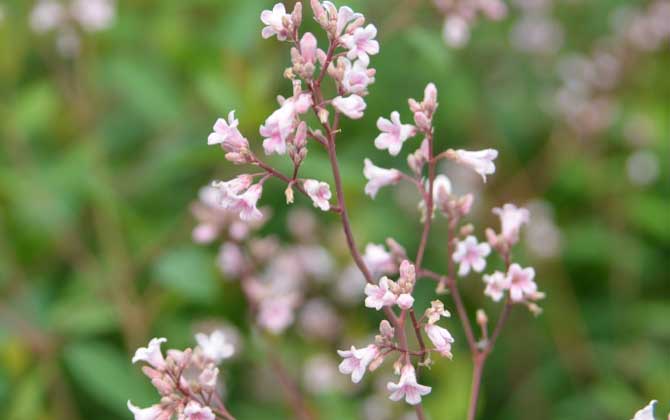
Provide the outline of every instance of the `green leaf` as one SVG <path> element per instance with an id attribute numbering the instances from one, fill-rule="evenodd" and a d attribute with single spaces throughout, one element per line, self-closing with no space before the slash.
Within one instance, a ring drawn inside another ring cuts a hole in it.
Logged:
<path id="1" fill-rule="evenodd" d="M 193 246 L 189 246 L 172 250 L 162 256 L 155 267 L 154 274 L 155 279 L 166 288 L 181 296 L 193 301 L 204 302 L 212 302 L 217 289 L 217 280 L 212 256 L 205 251 Z"/>

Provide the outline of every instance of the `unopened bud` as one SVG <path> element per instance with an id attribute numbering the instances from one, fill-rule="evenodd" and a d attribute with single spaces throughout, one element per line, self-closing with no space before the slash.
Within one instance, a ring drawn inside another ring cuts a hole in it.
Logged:
<path id="1" fill-rule="evenodd" d="M 302 3 L 300 2 L 296 2 L 291 17 L 293 22 L 294 28 L 299 28 L 302 22 Z"/>
<path id="2" fill-rule="evenodd" d="M 388 320 L 382 320 L 380 323 L 379 331 L 384 337 L 392 339 L 394 336 L 394 329 L 391 325 Z"/>
<path id="3" fill-rule="evenodd" d="M 474 230 L 474 226 L 473 225 L 469 223 L 461 227 L 460 231 L 460 235 L 465 237 L 472 234 Z"/>
<path id="4" fill-rule="evenodd" d="M 488 321 L 488 317 L 483 309 L 478 309 L 476 313 L 476 316 L 477 324 L 483 327 L 483 326 L 487 325 Z"/>
<path id="5" fill-rule="evenodd" d="M 329 114 L 328 110 L 327 110 L 324 108 L 320 108 L 318 112 L 319 121 L 324 124 L 325 124 L 328 122 Z"/>
<path id="6" fill-rule="evenodd" d="M 286 203 L 288 204 L 292 204 L 294 201 L 294 194 L 291 183 L 287 188 L 286 187 L 284 194 L 285 192 Z"/>

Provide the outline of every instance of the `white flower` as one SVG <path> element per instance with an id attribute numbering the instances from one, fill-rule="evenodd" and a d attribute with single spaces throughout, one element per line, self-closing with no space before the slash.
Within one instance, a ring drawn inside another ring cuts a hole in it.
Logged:
<path id="1" fill-rule="evenodd" d="M 390 382 L 387 384 L 387 388 L 391 393 L 389 398 L 394 401 L 400 401 L 403 397 L 408 404 L 415 405 L 421 402 L 421 397 L 430 393 L 431 391 L 431 387 L 423 385 L 417 383 L 415 371 L 414 367 L 411 365 L 405 365 L 402 370 L 401 376 L 399 381 L 397 384 Z"/>
<path id="2" fill-rule="evenodd" d="M 142 409 L 134 405 L 128 400 L 127 406 L 134 416 L 134 420 L 169 420 L 173 414 L 170 412 L 165 410 L 158 404 Z"/>
<path id="3" fill-rule="evenodd" d="M 366 108 L 366 104 L 362 97 L 355 94 L 353 94 L 345 98 L 341 96 L 336 97 L 331 101 L 336 110 L 347 116 L 348 118 L 353 119 L 359 119 L 363 117 L 363 113 Z"/>
<path id="4" fill-rule="evenodd" d="M 138 348 L 132 360 L 132 364 L 138 361 L 142 361 L 147 363 L 158 370 L 163 370 L 166 366 L 164 358 L 161 351 L 161 344 L 168 340 L 165 338 L 152 338 L 147 347 Z"/>
<path id="5" fill-rule="evenodd" d="M 416 130 L 414 126 L 410 124 L 401 124 L 399 113 L 395 111 L 391 113 L 391 120 L 380 117 L 377 122 L 377 127 L 382 132 L 375 140 L 375 146 L 381 150 L 387 149 L 392 156 L 397 156 L 402 147 L 404 142 L 415 134 Z"/>
<path id="6" fill-rule="evenodd" d="M 537 291 L 537 286 L 534 281 L 535 271 L 532 267 L 523 268 L 518 264 L 515 263 L 510 266 L 507 275 L 509 281 L 510 297 L 514 302 L 518 302 L 524 300 L 525 297 L 533 297 Z"/>
<path id="7" fill-rule="evenodd" d="M 632 420 L 655 420 L 654 415 L 654 408 L 657 403 L 657 401 L 656 400 L 652 400 L 649 404 L 637 412 Z"/>
<path id="8" fill-rule="evenodd" d="M 375 277 L 380 274 L 391 273 L 395 272 L 397 268 L 392 256 L 385 248 L 383 245 L 373 244 L 371 243 L 366 245 L 365 252 L 363 256 L 363 260 L 370 271 Z"/>
<path id="9" fill-rule="evenodd" d="M 461 276 L 465 276 L 470 273 L 471 268 L 477 272 L 482 272 L 486 265 L 486 261 L 485 257 L 490 254 L 491 248 L 488 243 L 478 243 L 476 238 L 471 235 L 464 240 L 459 242 L 453 256 L 453 261 L 460 264 L 458 274 Z"/>
<path id="10" fill-rule="evenodd" d="M 498 302 L 502 299 L 505 290 L 509 289 L 510 285 L 509 279 L 503 272 L 497 271 L 492 274 L 483 276 L 483 280 L 487 285 L 485 289 L 484 294 L 490 297 L 493 301 Z"/>
<path id="11" fill-rule="evenodd" d="M 486 181 L 486 176 L 495 173 L 495 164 L 492 162 L 498 157 L 498 152 L 493 149 L 484 149 L 486 150 L 476 151 L 456 150 L 451 156 L 458 162 L 467 166 L 468 166 L 482 176 L 485 183 Z"/>
<path id="12" fill-rule="evenodd" d="M 502 239 L 510 245 L 515 244 L 519 239 L 519 233 L 522 225 L 529 223 L 530 216 L 529 211 L 524 208 L 519 208 L 514 205 L 509 203 L 500 208 L 493 208 L 493 213 L 499 216 L 501 221 Z"/>
<path id="13" fill-rule="evenodd" d="M 313 202 L 314 206 L 319 208 L 324 211 L 328 211 L 330 209 L 330 205 L 329 201 L 332 195 L 329 185 L 327 183 L 318 181 L 318 180 L 309 179 L 304 182 L 304 186 L 305 190 Z"/>
<path id="14" fill-rule="evenodd" d="M 379 189 L 385 186 L 397 184 L 401 178 L 401 174 L 398 170 L 381 168 L 374 165 L 367 157 L 365 160 L 364 175 L 369 181 L 365 187 L 365 193 L 374 199 Z"/>
<path id="15" fill-rule="evenodd" d="M 378 53 L 380 48 L 378 41 L 374 40 L 377 34 L 377 30 L 375 26 L 369 23 L 365 28 L 356 28 L 352 34 L 343 35 L 342 42 L 348 50 L 347 57 L 352 60 L 358 58 L 367 63 L 369 62 L 369 55 L 374 55 Z"/>
<path id="16" fill-rule="evenodd" d="M 212 361 L 216 364 L 218 364 L 224 359 L 231 357 L 235 351 L 231 344 L 226 342 L 226 338 L 224 334 L 221 330 L 216 330 L 209 335 L 203 333 L 199 333 L 194 336 L 204 356 Z"/>
<path id="17" fill-rule="evenodd" d="M 365 300 L 365 307 L 372 308 L 379 310 L 385 306 L 390 306 L 396 303 L 397 298 L 395 294 L 389 289 L 390 285 L 390 280 L 386 277 L 382 277 L 379 281 L 379 285 L 366 284 L 365 289 L 365 293 L 367 296 Z"/>
<path id="18" fill-rule="evenodd" d="M 339 371 L 344 374 L 351 374 L 351 378 L 354 383 L 359 383 L 363 377 L 368 365 L 380 354 L 377 346 L 371 344 L 364 348 L 356 349 L 353 345 L 349 351 L 339 350 L 337 351 L 340 356 L 345 359 L 339 364 Z"/>
<path id="19" fill-rule="evenodd" d="M 282 41 L 286 39 L 288 33 L 287 29 L 284 25 L 284 19 L 291 19 L 290 15 L 286 13 L 285 7 L 282 3 L 278 3 L 273 7 L 272 11 L 265 10 L 261 13 L 260 20 L 266 25 L 262 31 L 262 37 L 266 39 L 276 34 L 278 40 Z"/>
<path id="20" fill-rule="evenodd" d="M 454 340 L 452 336 L 448 330 L 444 328 L 438 326 L 433 324 L 428 323 L 424 328 L 426 333 L 438 352 L 443 356 L 451 359 L 453 356 L 451 352 L 451 347 Z"/>
<path id="21" fill-rule="evenodd" d="M 217 418 L 210 407 L 204 407 L 195 401 L 191 400 L 185 407 L 183 412 L 184 416 L 184 420 L 214 420 Z"/>

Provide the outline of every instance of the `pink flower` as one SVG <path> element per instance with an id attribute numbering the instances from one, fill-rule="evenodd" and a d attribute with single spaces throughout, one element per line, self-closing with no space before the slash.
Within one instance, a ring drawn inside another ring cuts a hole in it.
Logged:
<path id="1" fill-rule="evenodd" d="M 209 335 L 203 333 L 199 333 L 194 336 L 204 356 L 216 364 L 218 364 L 224 359 L 231 357 L 235 351 L 231 344 L 226 342 L 226 338 L 224 334 L 221 330 L 216 330 Z"/>
<path id="2" fill-rule="evenodd" d="M 286 295 L 282 296 L 274 296 L 263 299 L 259 305 L 259 310 L 257 319 L 259 324 L 269 331 L 275 334 L 281 333 L 293 323 L 295 318 L 294 309 L 297 303 L 297 298 L 293 295 Z"/>
<path id="3" fill-rule="evenodd" d="M 347 93 L 358 94 L 365 92 L 369 84 L 374 83 L 374 70 L 369 70 L 366 64 L 361 60 L 356 61 L 352 66 L 351 61 L 343 57 L 339 59 L 344 69 L 342 81 L 342 85 Z"/>
<path id="4" fill-rule="evenodd" d="M 195 401 L 191 400 L 186 406 L 183 412 L 184 416 L 184 420 L 214 420 L 216 419 L 215 415 L 212 410 L 208 407 L 204 407 Z"/>
<path id="5" fill-rule="evenodd" d="M 415 371 L 414 367 L 409 364 L 403 367 L 400 379 L 397 384 L 390 382 L 387 384 L 387 388 L 391 393 L 389 398 L 394 401 L 400 401 L 403 397 L 408 404 L 415 405 L 421 402 L 421 396 L 429 394 L 431 391 L 431 387 L 425 386 L 417 383 Z"/>
<path id="6" fill-rule="evenodd" d="M 514 205 L 509 203 L 500 208 L 494 208 L 492 212 L 501 218 L 502 238 L 507 244 L 512 245 L 519 241 L 519 233 L 522 225 L 529 223 L 530 215 L 528 210 L 524 208 L 519 208 Z"/>
<path id="7" fill-rule="evenodd" d="M 414 126 L 410 124 L 401 124 L 399 113 L 395 111 L 391 113 L 391 120 L 380 117 L 377 122 L 377 127 L 382 132 L 375 140 L 375 146 L 381 150 L 387 149 L 392 156 L 398 155 L 405 141 L 416 133 L 416 130 Z"/>
<path id="8" fill-rule="evenodd" d="M 363 16 L 362 14 L 353 12 L 351 8 L 347 6 L 341 6 L 337 12 L 336 35 L 341 35 L 349 23 Z M 332 2 L 325 1 L 323 5 L 332 5 Z M 328 8 L 332 11 L 335 7 L 333 6 Z"/>
<path id="9" fill-rule="evenodd" d="M 495 173 L 495 164 L 492 162 L 498 157 L 498 152 L 493 149 L 484 149 L 486 150 L 476 151 L 457 150 L 450 155 L 458 162 L 467 166 L 468 166 L 482 176 L 485 183 L 486 181 L 486 176 Z"/>
<path id="10" fill-rule="evenodd" d="M 231 111 L 228 116 L 228 121 L 220 118 L 216 122 L 213 127 L 213 132 L 208 136 L 208 145 L 219 144 L 227 152 L 226 157 L 229 161 L 236 163 L 245 163 L 244 153 L 249 150 L 249 144 L 247 139 L 242 136 L 237 127 L 239 122 L 234 115 L 235 111 Z"/>
<path id="11" fill-rule="evenodd" d="M 523 268 L 518 264 L 514 263 L 510 267 L 507 274 L 508 280 L 510 284 L 509 288 L 511 301 L 518 302 L 524 300 L 525 297 L 533 297 L 537 291 L 537 286 L 534 281 L 535 271 L 532 267 Z"/>
<path id="12" fill-rule="evenodd" d="M 218 190 L 218 204 L 224 208 L 228 209 L 234 206 L 239 199 L 239 194 L 248 189 L 253 181 L 252 177 L 247 175 L 240 175 L 235 178 L 227 182 L 219 181 L 214 181 L 211 186 L 217 190 Z"/>
<path id="13" fill-rule="evenodd" d="M 484 294 L 490 297 L 493 301 L 498 302 L 502 299 L 505 290 L 509 289 L 510 285 L 509 279 L 503 272 L 497 271 L 492 274 L 483 276 L 483 281 L 487 284 Z"/>
<path id="14" fill-rule="evenodd" d="M 391 253 L 387 252 L 383 245 L 373 244 L 371 243 L 366 245 L 365 252 L 363 256 L 363 259 L 370 272 L 375 276 L 386 273 L 391 273 L 395 272 L 397 268 L 392 256 Z"/>
<path id="15" fill-rule="evenodd" d="M 365 193 L 374 199 L 379 189 L 385 186 L 398 184 L 401 178 L 401 174 L 398 170 L 381 168 L 374 165 L 368 158 L 365 159 L 364 176 L 369 180 L 365 187 Z"/>
<path id="16" fill-rule="evenodd" d="M 438 326 L 434 324 L 428 323 L 424 328 L 426 333 L 438 352 L 443 356 L 451 359 L 453 356 L 451 352 L 451 348 L 454 341 L 453 337 L 447 329 Z"/>
<path id="17" fill-rule="evenodd" d="M 170 420 L 172 415 L 172 411 L 163 409 L 159 404 L 153 405 L 150 407 L 142 409 L 138 407 L 133 405 L 129 400 L 127 406 L 134 416 L 134 420 Z"/>
<path id="18" fill-rule="evenodd" d="M 341 96 L 336 97 L 331 101 L 336 110 L 347 116 L 348 118 L 353 119 L 359 119 L 363 117 L 363 113 L 366 108 L 366 104 L 362 97 L 355 94 L 353 94 L 345 98 Z"/>
<path id="19" fill-rule="evenodd" d="M 324 211 L 328 211 L 330 209 L 330 205 L 329 201 L 332 195 L 328 184 L 324 182 L 320 182 L 316 180 L 311 179 L 304 181 L 304 186 L 305 190 L 313 202 L 314 206 L 319 208 Z"/>
<path id="20" fill-rule="evenodd" d="M 465 240 L 458 243 L 456 250 L 453 255 L 453 261 L 460 264 L 458 275 L 465 276 L 470 272 L 471 268 L 477 272 L 482 272 L 486 265 L 486 261 L 485 257 L 489 255 L 491 251 L 491 246 L 487 243 L 478 243 L 476 238 L 470 234 Z"/>
<path id="21" fill-rule="evenodd" d="M 232 211 L 239 212 L 239 217 L 244 221 L 253 221 L 262 219 L 263 215 L 257 207 L 257 203 L 262 193 L 263 187 L 259 184 L 255 184 L 248 188 L 246 192 L 237 197 L 234 203 L 229 207 Z"/>
<path id="22" fill-rule="evenodd" d="M 294 103 L 286 100 L 282 106 L 271 114 L 260 128 L 259 133 L 264 137 L 263 146 L 264 150 L 267 155 L 274 153 L 282 155 L 286 153 L 286 140 L 293 130 L 294 126 L 294 120 L 295 114 Z"/>
<path id="23" fill-rule="evenodd" d="M 468 22 L 462 17 L 458 15 L 454 15 L 447 18 L 444 23 L 443 32 L 443 36 L 446 44 L 454 48 L 459 48 L 464 46 L 468 41 L 470 37 L 470 28 Z"/>
<path id="24" fill-rule="evenodd" d="M 218 379 L 219 369 L 209 364 L 200 374 L 198 377 L 198 381 L 201 386 L 206 390 L 211 392 L 211 391 L 215 390 L 217 383 Z"/>
<path id="25" fill-rule="evenodd" d="M 369 55 L 376 55 L 379 51 L 379 42 L 373 39 L 377 36 L 377 30 L 375 26 L 369 23 L 365 28 L 358 28 L 354 30 L 352 34 L 347 34 L 342 37 L 342 42 L 348 50 L 347 57 L 352 60 L 358 58 L 367 63 L 369 62 Z"/>
<path id="26" fill-rule="evenodd" d="M 60 26 L 66 20 L 66 11 L 61 3 L 53 0 L 41 0 L 35 4 L 35 5 L 31 12 L 30 19 L 30 24 L 33 30 L 38 33 L 47 32 Z"/>
<path id="27" fill-rule="evenodd" d="M 396 295 L 390 290 L 390 280 L 384 276 L 379 281 L 379 285 L 366 284 L 365 289 L 365 293 L 367 296 L 365 300 L 365 307 L 372 308 L 379 310 L 385 306 L 390 306 L 396 303 L 397 299 Z"/>
<path id="28" fill-rule="evenodd" d="M 164 358 L 161 351 L 161 344 L 168 340 L 165 338 L 152 338 L 147 347 L 138 348 L 132 360 L 132 364 L 138 361 L 144 361 L 158 370 L 164 370 L 166 366 Z"/>
<path id="29" fill-rule="evenodd" d="M 282 3 L 278 3 L 273 7 L 272 11 L 266 10 L 262 12 L 260 17 L 262 22 L 266 25 L 262 31 L 262 37 L 266 39 L 276 34 L 278 40 L 282 41 L 287 39 L 288 34 L 288 30 L 284 25 L 284 20 L 286 19 L 291 20 L 291 15 L 286 13 L 285 7 Z"/>
<path id="30" fill-rule="evenodd" d="M 246 261 L 243 253 L 239 246 L 232 242 L 224 242 L 221 247 L 217 259 L 218 265 L 224 275 L 231 277 L 236 277 L 241 275 L 245 267 Z"/>
<path id="31" fill-rule="evenodd" d="M 399 295 L 396 302 L 398 306 L 402 309 L 407 310 L 413 307 L 414 299 L 412 295 L 408 293 L 404 293 Z"/>
<path id="32" fill-rule="evenodd" d="M 115 17 L 116 12 L 113 0 L 75 0 L 71 6 L 71 13 L 74 19 L 76 19 L 86 31 L 94 32 L 108 28 L 112 23 Z"/>
<path id="33" fill-rule="evenodd" d="M 312 33 L 308 32 L 303 35 L 300 41 L 300 52 L 303 59 L 305 63 L 315 63 L 316 59 L 317 41 L 316 37 Z"/>
<path id="34" fill-rule="evenodd" d="M 655 420 L 654 413 L 654 409 L 657 402 L 656 400 L 652 400 L 649 404 L 637 412 L 632 420 Z"/>
<path id="35" fill-rule="evenodd" d="M 363 377 L 368 366 L 379 354 L 379 350 L 376 346 L 371 344 L 364 348 L 356 349 L 353 345 L 349 351 L 337 350 L 340 357 L 345 358 L 339 365 L 339 371 L 343 374 L 351 374 L 352 382 L 359 383 Z"/>

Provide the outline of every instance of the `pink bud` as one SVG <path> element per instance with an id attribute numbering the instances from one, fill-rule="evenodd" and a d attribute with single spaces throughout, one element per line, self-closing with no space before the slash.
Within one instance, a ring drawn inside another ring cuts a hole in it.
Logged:
<path id="1" fill-rule="evenodd" d="M 314 63 L 316 59 L 317 44 L 317 40 L 313 34 L 307 31 L 303 36 L 300 42 L 300 50 L 303 60 L 307 63 Z"/>

